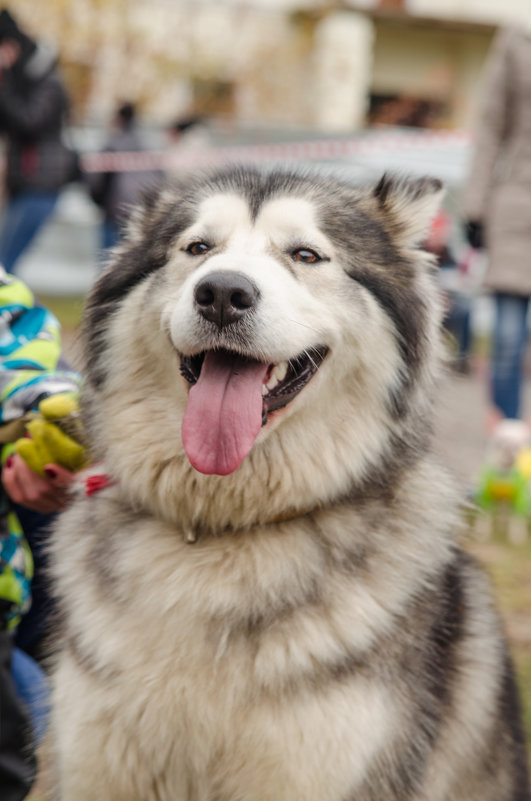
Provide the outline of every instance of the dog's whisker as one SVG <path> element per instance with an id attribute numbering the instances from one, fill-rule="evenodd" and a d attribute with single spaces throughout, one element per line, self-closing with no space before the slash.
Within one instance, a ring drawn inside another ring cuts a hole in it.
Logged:
<path id="1" fill-rule="evenodd" d="M 310 362 L 315 369 L 317 369 L 317 365 L 310 352 L 311 349 L 307 349 L 305 352 L 305 354 Z"/>
<path id="2" fill-rule="evenodd" d="M 287 320 L 291 322 L 296 323 L 295 324 L 313 331 L 317 333 L 319 333 L 318 329 L 313 326 L 303 323 L 298 320 L 291 318 L 288 317 Z"/>

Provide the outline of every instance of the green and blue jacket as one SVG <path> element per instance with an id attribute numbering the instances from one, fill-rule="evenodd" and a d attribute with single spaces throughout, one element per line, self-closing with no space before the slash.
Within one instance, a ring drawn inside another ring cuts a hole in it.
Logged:
<path id="1" fill-rule="evenodd" d="M 37 410 L 39 402 L 48 395 L 79 390 L 79 375 L 61 363 L 61 337 L 60 324 L 54 315 L 41 306 L 37 305 L 30 289 L 16 277 L 6 273 L 0 266 L 0 441 L 3 445 L 2 465 L 11 450 L 10 444 L 22 434 L 24 417 Z M 2 491 L 0 497 L 0 628 L 9 629 L 16 627 L 22 615 L 30 606 L 33 567 L 32 555 L 17 517 L 11 509 L 7 495 Z"/>

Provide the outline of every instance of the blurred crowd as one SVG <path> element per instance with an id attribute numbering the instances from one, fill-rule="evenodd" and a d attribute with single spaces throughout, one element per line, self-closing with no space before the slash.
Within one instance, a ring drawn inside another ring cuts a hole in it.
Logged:
<path id="1" fill-rule="evenodd" d="M 15 272 L 20 258 L 55 210 L 61 190 L 72 181 L 80 181 L 102 212 L 102 229 L 101 244 L 103 252 L 117 243 L 126 220 L 128 208 L 135 204 L 141 193 L 162 180 L 167 169 L 114 169 L 110 167 L 101 172 L 86 172 L 69 137 L 69 100 L 57 68 L 57 52 L 49 46 L 34 41 L 22 31 L 8 11 L 3 10 L 0 15 L 0 126 L 6 141 L 6 160 L 4 180 L 5 202 L 0 229 L 0 262 L 8 272 Z M 147 149 L 139 129 L 136 108 L 132 102 L 124 102 L 119 105 L 110 124 L 109 137 L 102 152 L 110 156 L 114 153 L 139 154 Z M 175 120 L 166 130 L 167 150 L 188 145 L 192 141 L 197 148 L 205 142 L 207 134 L 204 120 L 198 117 Z"/>

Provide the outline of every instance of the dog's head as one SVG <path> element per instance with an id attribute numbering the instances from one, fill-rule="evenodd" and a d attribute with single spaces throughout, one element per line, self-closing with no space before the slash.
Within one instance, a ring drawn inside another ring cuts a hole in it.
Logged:
<path id="1" fill-rule="evenodd" d="M 311 503 L 324 501 L 370 482 L 392 482 L 395 471 L 412 460 L 425 440 L 427 401 L 438 349 L 439 310 L 432 263 L 419 245 L 438 206 L 441 184 L 433 179 L 408 180 L 385 177 L 375 186 L 358 188 L 329 177 L 293 171 L 231 168 L 188 178 L 149 197 L 133 216 L 128 238 L 94 288 L 87 307 L 84 330 L 87 423 L 97 456 L 104 456 L 111 471 L 138 487 L 135 471 L 151 489 L 163 481 L 167 495 L 173 480 L 176 494 L 199 483 L 208 496 L 209 480 L 218 495 L 226 488 L 244 493 L 246 486 L 272 504 L 273 493 L 297 493 Z"/>

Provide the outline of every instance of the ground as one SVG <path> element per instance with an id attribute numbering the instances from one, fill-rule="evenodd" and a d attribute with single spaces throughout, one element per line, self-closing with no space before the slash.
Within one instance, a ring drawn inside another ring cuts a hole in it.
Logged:
<path id="1" fill-rule="evenodd" d="M 492 577 L 499 607 L 503 616 L 517 672 L 524 709 L 524 717 L 531 756 L 531 536 L 521 546 L 509 543 L 506 530 L 501 526 L 488 541 L 479 536 L 476 529 L 466 529 L 465 539 L 466 545 L 486 567 Z M 488 383 L 488 365 L 485 357 L 477 357 L 471 374 L 465 376 L 450 372 L 444 378 L 438 398 L 435 431 L 435 446 L 441 459 L 457 477 L 465 490 L 472 490 L 484 460 L 486 442 L 485 423 L 487 415 Z M 526 383 L 526 409 L 531 409 L 531 381 L 528 375 Z"/>

